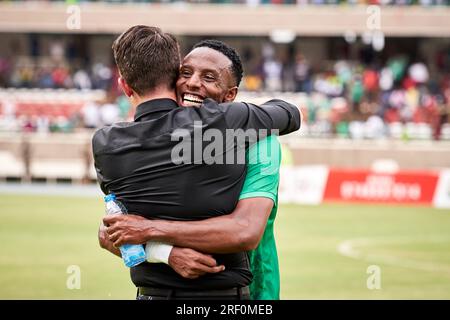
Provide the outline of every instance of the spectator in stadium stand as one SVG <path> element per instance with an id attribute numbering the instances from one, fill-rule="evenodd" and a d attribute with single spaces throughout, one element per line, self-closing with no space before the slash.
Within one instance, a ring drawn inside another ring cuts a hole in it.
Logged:
<path id="1" fill-rule="evenodd" d="M 148 218 L 160 218 L 168 220 L 198 220 L 231 213 L 236 206 L 244 181 L 245 164 L 225 164 L 217 163 L 207 164 L 203 161 L 195 165 L 190 165 L 192 158 L 182 165 L 173 162 L 172 150 L 180 141 L 172 141 L 171 134 L 180 124 L 192 136 L 194 128 L 194 120 L 202 120 L 202 130 L 213 128 L 225 136 L 226 129 L 278 129 L 282 135 L 299 129 L 301 116 L 297 107 L 280 100 L 272 100 L 259 107 L 250 104 L 229 102 L 225 104 L 219 104 L 211 99 L 199 100 L 199 96 L 191 93 L 183 96 L 185 104 L 200 106 L 200 108 L 180 108 L 176 102 L 175 85 L 180 65 L 178 44 L 173 36 L 161 32 L 157 27 L 135 26 L 124 33 L 115 41 L 113 47 L 115 59 L 121 74 L 120 82 L 131 103 L 138 106 L 134 123 L 121 123 L 98 130 L 93 137 L 94 159 L 100 185 L 104 193 L 115 193 L 118 199 L 125 204 L 129 212 L 137 213 L 142 217 L 133 227 L 134 231 L 144 230 Z M 181 278 L 168 264 L 154 263 L 144 263 L 131 269 L 132 280 L 139 289 L 139 299 L 184 299 L 188 298 L 203 299 L 249 299 L 248 287 L 252 277 L 248 264 L 247 248 L 243 247 L 241 252 L 216 254 L 213 259 L 189 248 L 184 253 L 190 255 L 186 261 L 202 263 L 201 270 L 209 275 L 192 279 Z M 204 77 L 216 85 L 215 98 L 219 101 L 231 101 L 237 93 L 237 87 L 229 73 L 222 72 L 230 65 L 225 56 L 222 57 L 220 72 L 209 71 Z M 273 205 L 273 200 L 263 199 L 252 205 L 260 207 L 257 212 L 269 212 Z M 121 224 L 108 227 L 107 232 L 111 240 L 118 241 L 115 235 Z M 116 220 L 112 216 L 103 218 L 107 225 L 114 224 Z M 250 244 L 249 239 L 235 239 L 245 246 Z M 236 156 L 238 146 L 233 145 L 226 152 L 232 151 Z M 225 83 L 229 85 L 226 91 L 218 90 Z M 167 262 L 170 252 L 165 253 L 163 259 Z M 217 81 L 218 77 L 225 77 L 226 82 Z M 220 151 L 216 155 L 223 155 L 226 150 Z M 261 224 L 264 230 L 264 218 Z"/>
<path id="2" fill-rule="evenodd" d="M 81 110 L 81 114 L 83 125 L 85 128 L 89 128 L 93 129 L 97 128 L 101 126 L 100 105 L 99 101 L 90 101 L 86 103 L 85 104 Z"/>
<path id="3" fill-rule="evenodd" d="M 242 243 L 235 241 L 239 239 L 253 237 L 256 241 L 251 247 L 255 246 L 257 238 L 261 240 L 256 249 L 249 252 L 251 270 L 254 278 L 250 287 L 251 298 L 258 300 L 265 299 L 274 300 L 279 299 L 280 287 L 280 282 L 277 253 L 273 229 L 277 209 L 279 169 L 281 156 L 280 152 L 281 148 L 277 138 L 272 136 L 258 142 L 248 153 L 247 158 L 257 160 L 248 165 L 244 186 L 236 209 L 229 215 L 192 222 L 181 222 L 157 220 L 152 220 L 148 224 L 148 229 L 161 230 L 154 240 L 165 241 L 181 247 L 185 247 L 211 253 L 242 251 Z M 228 78 L 234 78 L 234 85 L 238 88 L 242 72 L 242 65 L 238 55 L 235 50 L 224 43 L 216 40 L 207 40 L 196 44 L 191 52 L 185 57 L 181 69 L 181 73 L 177 83 L 177 92 L 179 104 L 184 105 L 183 97 L 186 92 L 194 93 L 206 97 L 215 98 L 217 90 L 213 84 L 202 79 L 203 75 L 210 70 L 220 70 L 220 64 L 224 59 L 231 66 L 224 71 L 228 75 L 218 79 L 223 82 Z M 137 241 L 142 241 L 142 236 L 127 229 L 127 224 L 132 222 L 133 216 L 127 215 L 121 222 L 121 228 Z M 187 274 L 198 276 L 204 275 L 195 266 L 191 266 L 187 260 L 181 275 Z M 266 210 L 260 210 L 260 206 L 253 206 L 252 203 L 265 202 L 269 199 Z M 220 94 L 225 97 L 228 86 L 224 82 Z M 148 231 L 144 241 L 151 241 L 153 236 Z M 266 150 L 271 150 L 270 158 L 266 162 L 267 155 L 262 153 Z M 113 246 L 106 242 L 102 244 L 106 249 Z M 177 261 L 183 261 L 187 256 L 180 255 Z M 123 232 L 119 230 L 116 235 L 119 239 Z M 170 249 L 176 254 L 178 247 Z M 101 241 L 108 239 L 102 234 Z M 180 270 L 180 267 L 175 265 L 174 270 Z M 150 243 L 154 251 L 156 244 Z M 115 246 L 121 246 L 119 241 Z M 273 201 L 272 207 L 269 201 Z M 249 222 L 243 224 L 243 220 Z M 267 227 L 263 229 L 267 221 Z"/>
<path id="4" fill-rule="evenodd" d="M 9 74 L 11 71 L 12 67 L 9 59 L 1 57 L 0 58 L 0 87 L 6 87 L 8 84 L 9 78 Z"/>
<path id="5" fill-rule="evenodd" d="M 74 74 L 73 78 L 73 82 L 76 88 L 79 89 L 90 89 L 92 88 L 92 84 L 91 79 L 90 79 L 88 74 L 85 70 L 81 69 L 78 69 Z"/>
<path id="6" fill-rule="evenodd" d="M 309 93 L 310 91 L 310 67 L 308 62 L 302 53 L 297 53 L 296 57 L 295 68 L 295 75 L 296 91 Z"/>
<path id="7" fill-rule="evenodd" d="M 100 107 L 100 119 L 102 124 L 105 125 L 111 125 L 116 122 L 119 121 L 120 113 L 119 107 L 113 102 L 111 97 L 108 97 L 104 104 Z"/>

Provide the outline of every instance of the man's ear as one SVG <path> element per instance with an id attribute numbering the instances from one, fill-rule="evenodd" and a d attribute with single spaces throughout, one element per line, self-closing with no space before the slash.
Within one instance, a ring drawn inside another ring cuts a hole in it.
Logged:
<path id="1" fill-rule="evenodd" d="M 238 87 L 235 86 L 235 87 L 230 88 L 226 94 L 224 100 L 224 102 L 230 102 L 234 101 L 237 95 L 238 91 Z"/>
<path id="2" fill-rule="evenodd" d="M 118 80 L 118 84 L 121 88 L 127 97 L 131 97 L 132 96 L 134 92 L 132 88 L 128 85 L 122 77 L 119 77 Z"/>

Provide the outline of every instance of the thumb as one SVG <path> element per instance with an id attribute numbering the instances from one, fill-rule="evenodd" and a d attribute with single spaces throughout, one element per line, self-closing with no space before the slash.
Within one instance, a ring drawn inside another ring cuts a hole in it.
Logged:
<path id="1" fill-rule="evenodd" d="M 216 266 L 211 268 L 211 273 L 216 273 L 221 272 L 225 270 L 225 266 L 223 265 L 219 265 L 221 266 Z"/>
<path id="2" fill-rule="evenodd" d="M 107 215 L 103 217 L 103 222 L 106 226 L 116 221 L 118 215 Z"/>

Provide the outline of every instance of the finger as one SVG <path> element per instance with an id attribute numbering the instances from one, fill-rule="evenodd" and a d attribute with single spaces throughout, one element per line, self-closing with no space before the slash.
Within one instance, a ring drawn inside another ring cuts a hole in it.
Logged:
<path id="1" fill-rule="evenodd" d="M 106 223 L 110 223 L 116 220 L 117 219 L 117 215 L 107 215 L 103 217 L 103 222 Z"/>
<path id="2" fill-rule="evenodd" d="M 212 273 L 217 273 L 222 271 L 226 268 L 222 265 L 213 267 L 211 267 L 201 264 L 197 264 L 194 270 L 195 270 L 197 274 Z"/>
<path id="3" fill-rule="evenodd" d="M 113 215 L 109 215 L 102 218 L 103 222 L 103 223 L 105 226 L 109 226 L 111 224 L 116 221 L 114 216 Z"/>
<path id="4" fill-rule="evenodd" d="M 221 272 L 225 270 L 225 266 L 224 265 L 220 265 L 215 267 L 210 268 L 210 272 L 208 273 L 216 273 Z"/>
<path id="5" fill-rule="evenodd" d="M 113 245 L 117 248 L 118 248 L 125 244 L 126 242 L 126 238 L 124 236 L 120 236 L 114 241 Z"/>
<path id="6" fill-rule="evenodd" d="M 217 266 L 217 263 L 215 259 L 208 255 L 203 254 L 199 254 L 198 258 L 197 259 L 198 262 L 203 264 L 204 265 L 211 267 L 213 267 Z"/>
<path id="7" fill-rule="evenodd" d="M 116 232 L 110 235 L 109 234 L 109 238 L 108 236 L 109 240 L 115 243 L 121 236 L 119 232 Z"/>
<path id="8" fill-rule="evenodd" d="M 111 215 L 107 215 L 103 217 L 104 224 L 105 223 L 112 224 L 122 220 L 126 219 L 126 215 L 120 214 L 113 214 Z"/>
<path id="9" fill-rule="evenodd" d="M 203 256 L 211 258 L 215 260 L 216 259 L 214 259 L 212 254 L 205 253 L 201 253 Z M 198 251 L 197 254 L 200 254 Z"/>
<path id="10" fill-rule="evenodd" d="M 119 228 L 115 225 L 112 225 L 106 228 L 106 233 L 110 235 L 113 234 L 118 231 Z"/>
<path id="11" fill-rule="evenodd" d="M 113 243 L 116 248 L 118 248 L 123 245 L 124 239 L 123 241 L 123 237 L 120 237 Z"/>

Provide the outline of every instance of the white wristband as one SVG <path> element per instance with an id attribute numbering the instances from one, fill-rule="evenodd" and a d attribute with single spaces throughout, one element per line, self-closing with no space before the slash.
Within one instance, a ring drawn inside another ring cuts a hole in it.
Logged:
<path id="1" fill-rule="evenodd" d="M 150 241 L 149 240 L 146 244 L 146 249 L 145 247 L 147 261 L 150 263 L 163 263 L 168 264 L 168 260 L 173 246 L 169 244 L 165 243 Z"/>

